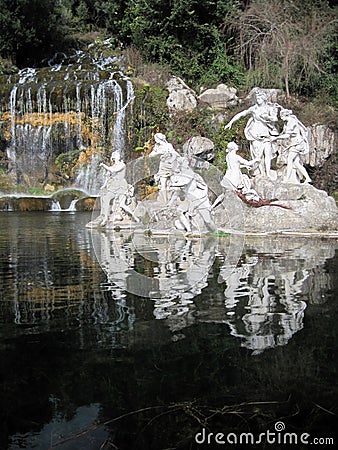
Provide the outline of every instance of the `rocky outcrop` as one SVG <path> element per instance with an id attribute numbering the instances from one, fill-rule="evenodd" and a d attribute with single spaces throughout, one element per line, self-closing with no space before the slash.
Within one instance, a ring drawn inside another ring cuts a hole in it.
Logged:
<path id="1" fill-rule="evenodd" d="M 334 200 L 324 191 L 317 189 L 309 184 L 298 184 L 284 183 L 279 180 L 273 181 L 258 176 L 252 180 L 252 185 L 262 198 L 276 199 L 270 206 L 252 207 L 242 202 L 233 191 L 227 191 L 222 205 L 226 212 L 215 210 L 215 223 L 222 228 L 230 228 L 245 232 L 263 233 L 288 232 L 338 232 L 338 209 Z M 291 209 L 286 209 L 279 206 L 273 206 L 273 204 L 285 206 Z"/>
<path id="2" fill-rule="evenodd" d="M 319 124 L 313 124 L 309 129 L 309 136 L 310 152 L 305 162 L 305 163 L 310 165 L 312 167 L 321 167 L 324 163 L 335 150 L 336 152 L 337 145 L 335 133 L 327 125 Z"/>
<path id="3" fill-rule="evenodd" d="M 209 139 L 205 137 L 199 136 L 195 136 L 189 139 L 183 146 L 183 150 L 184 154 L 201 158 L 207 161 L 209 161 L 215 157 L 214 147 L 214 143 Z"/>
<path id="4" fill-rule="evenodd" d="M 199 95 L 199 101 L 203 103 L 208 105 L 211 109 L 218 110 L 223 110 L 231 106 L 235 106 L 239 103 L 239 99 L 236 94 L 237 94 L 237 90 L 224 84 L 219 84 L 216 89 L 208 89 Z"/>
<path id="5" fill-rule="evenodd" d="M 167 88 L 169 92 L 169 95 L 167 99 L 167 105 L 170 112 L 174 113 L 178 111 L 190 111 L 197 107 L 197 100 L 195 92 L 185 84 L 183 80 L 178 77 L 174 76 L 167 82 Z"/>

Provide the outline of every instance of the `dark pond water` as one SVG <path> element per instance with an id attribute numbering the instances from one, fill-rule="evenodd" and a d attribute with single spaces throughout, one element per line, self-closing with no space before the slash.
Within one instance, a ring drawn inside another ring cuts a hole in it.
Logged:
<path id="1" fill-rule="evenodd" d="M 0 218 L 0 449 L 118 449 L 231 448 L 242 439 L 254 438 L 252 448 L 289 448 L 283 442 L 286 432 L 294 434 L 298 448 L 309 448 L 300 441 L 302 433 L 309 433 L 309 444 L 316 438 L 333 438 L 337 423 L 337 241 L 333 239 L 316 239 L 293 237 L 245 237 L 237 236 L 189 240 L 118 233 L 94 233 L 84 227 L 91 217 L 85 213 L 1 213 Z"/>

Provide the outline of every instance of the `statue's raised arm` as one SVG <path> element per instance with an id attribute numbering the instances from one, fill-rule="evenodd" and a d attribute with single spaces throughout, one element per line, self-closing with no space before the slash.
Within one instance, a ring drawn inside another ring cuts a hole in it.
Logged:
<path id="1" fill-rule="evenodd" d="M 252 159 L 256 159 L 260 160 L 260 164 L 258 166 L 258 173 L 273 179 L 273 174 L 271 170 L 271 161 L 275 156 L 275 152 L 271 142 L 271 137 L 278 135 L 276 124 L 278 120 L 278 109 L 280 105 L 268 102 L 268 97 L 265 91 L 257 89 L 255 93 L 255 104 L 247 109 L 236 114 L 225 127 L 225 129 L 230 129 L 235 122 L 244 117 L 250 116 L 245 128 L 244 131 L 245 136 L 250 143 L 250 150 Z"/>
<path id="2" fill-rule="evenodd" d="M 244 117 L 251 114 L 251 108 L 248 109 L 238 113 L 225 125 L 224 129 L 231 129 L 232 125 L 239 120 Z"/>

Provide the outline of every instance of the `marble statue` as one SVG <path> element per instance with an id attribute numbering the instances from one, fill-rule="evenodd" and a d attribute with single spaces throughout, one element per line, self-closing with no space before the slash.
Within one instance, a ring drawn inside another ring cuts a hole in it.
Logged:
<path id="1" fill-rule="evenodd" d="M 281 109 L 280 116 L 284 123 L 284 127 L 281 134 L 272 138 L 271 141 L 282 140 L 286 143 L 287 149 L 287 167 L 284 182 L 300 183 L 303 179 L 305 183 L 309 183 L 312 181 L 301 161 L 301 157 L 309 153 L 309 146 L 307 129 L 289 109 Z"/>
<path id="2" fill-rule="evenodd" d="M 250 200 L 254 200 L 258 201 L 259 197 L 256 191 L 251 188 L 251 183 L 248 175 L 242 173 L 241 168 L 252 168 L 260 161 L 258 157 L 250 161 L 243 158 L 239 155 L 237 153 L 239 146 L 234 142 L 230 142 L 227 146 L 227 157 L 226 155 L 227 168 L 226 172 L 220 184 L 225 188 L 231 188 L 236 191 L 240 191 Z"/>
<path id="3" fill-rule="evenodd" d="M 179 166 L 176 171 L 171 177 L 170 183 L 173 194 L 168 206 L 176 204 L 179 215 L 179 219 L 174 223 L 177 229 L 185 230 L 188 234 L 194 231 L 201 232 L 211 231 L 214 232 L 218 230 L 211 215 L 212 206 L 208 196 L 208 187 L 203 178 L 190 167 L 188 158 L 182 156 L 179 161 Z"/>
<path id="4" fill-rule="evenodd" d="M 271 161 L 276 155 L 272 143 L 271 138 L 279 134 L 276 125 L 278 118 L 278 111 L 279 105 L 268 102 L 267 94 L 263 91 L 257 88 L 256 93 L 256 104 L 247 109 L 236 114 L 225 127 L 225 129 L 229 129 L 232 127 L 233 123 L 246 116 L 250 116 L 244 131 L 245 136 L 250 143 L 250 150 L 252 159 L 259 159 L 258 170 L 260 174 L 272 179 L 274 178 L 274 174 L 271 169 Z"/>
<path id="5" fill-rule="evenodd" d="M 227 170 L 224 175 L 214 166 L 202 167 L 195 156 L 180 155 L 162 133 L 156 133 L 154 137 L 155 143 L 154 148 L 148 156 L 132 162 L 128 167 L 128 177 L 133 178 L 134 185 L 153 176 L 159 187 L 157 195 L 153 192 L 145 198 L 138 198 L 137 208 L 133 185 L 127 182 L 127 166 L 120 158 L 120 153 L 112 153 L 112 165 L 100 164 L 107 173 L 106 180 L 100 191 L 101 209 L 99 217 L 88 224 L 89 228 L 121 229 L 131 227 L 138 233 L 184 235 L 189 238 L 233 229 L 269 232 L 277 227 L 281 230 L 298 229 L 308 229 L 310 223 L 315 230 L 329 222 L 330 229 L 335 229 L 337 221 L 337 208 L 333 198 L 319 192 L 309 184 L 311 180 L 301 161 L 301 156 L 309 152 L 309 146 L 304 125 L 289 111 L 276 104 L 267 103 L 266 98 L 258 91 L 256 105 L 234 117 L 226 127 L 231 127 L 233 122 L 241 115 L 251 115 L 246 128 L 246 136 L 251 139 L 252 160 L 244 158 L 237 153 L 239 148 L 235 142 L 230 142 L 226 149 Z M 277 148 L 282 160 L 286 161 L 280 142 L 285 144 L 287 155 L 287 166 L 285 172 L 271 170 L 271 151 L 273 144 Z M 278 109 L 285 128 L 280 133 L 275 126 Z M 258 176 L 251 176 L 258 168 L 260 172 Z M 264 206 L 273 206 L 279 208 L 260 208 Z M 243 169 L 251 170 L 247 175 Z M 245 204 L 244 208 L 239 200 Z"/>
<path id="6" fill-rule="evenodd" d="M 125 218 L 126 214 L 132 218 L 135 222 L 139 222 L 139 218 L 134 213 L 130 206 L 134 195 L 134 187 L 127 182 L 126 177 L 126 167 L 125 162 L 121 161 L 119 152 L 113 152 L 111 158 L 112 163 L 111 167 L 101 162 L 101 165 L 107 172 L 106 180 L 100 190 L 101 211 L 99 217 L 88 224 L 87 227 L 106 227 L 109 221 L 117 222 L 122 222 Z"/>
<path id="7" fill-rule="evenodd" d="M 170 181 L 171 177 L 177 168 L 177 161 L 180 156 L 178 152 L 174 148 L 167 140 L 165 135 L 161 133 L 157 133 L 154 135 L 155 145 L 152 151 L 149 155 L 149 157 L 152 157 L 160 155 L 160 162 L 158 171 L 154 178 L 157 183 L 158 181 L 159 191 L 159 196 L 158 200 L 165 204 L 171 199 L 169 198 L 170 192 Z"/>

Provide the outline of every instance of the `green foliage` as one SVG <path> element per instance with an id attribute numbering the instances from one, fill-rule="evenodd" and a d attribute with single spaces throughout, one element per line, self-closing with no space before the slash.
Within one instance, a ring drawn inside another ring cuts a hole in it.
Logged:
<path id="1" fill-rule="evenodd" d="M 210 118 L 211 112 L 206 109 L 195 109 L 191 111 L 179 112 L 172 116 L 166 126 L 165 132 L 169 141 L 172 142 L 175 147 L 180 148 L 192 135 L 209 136 L 210 126 Z"/>
<path id="2" fill-rule="evenodd" d="M 166 103 L 167 91 L 163 88 L 146 85 L 135 90 L 135 95 L 133 119 L 131 127 L 131 135 L 135 136 L 134 138 L 134 142 L 131 143 L 132 147 L 138 151 L 143 147 L 144 143 L 151 139 L 152 135 L 161 129 L 163 129 L 168 120 L 168 109 Z"/>
<path id="3" fill-rule="evenodd" d="M 1 169 L 0 176 L 0 192 L 4 192 L 4 193 L 8 192 L 12 192 L 14 189 L 14 180 L 7 174 L 2 170 Z"/>
<path id="4" fill-rule="evenodd" d="M 59 154 L 55 160 L 55 165 L 59 171 L 61 175 L 67 179 L 68 179 L 72 176 L 74 167 L 77 163 L 80 151 L 81 150 L 75 150 Z"/>
<path id="5" fill-rule="evenodd" d="M 0 75 L 7 74 L 17 73 L 18 68 L 11 63 L 8 59 L 5 59 L 0 57 Z"/>
<path id="6" fill-rule="evenodd" d="M 228 25 L 235 25 L 241 40 L 240 55 L 251 77 L 251 85 L 258 84 L 266 86 L 282 86 L 285 90 L 288 99 L 291 93 L 299 93 L 303 95 L 314 95 L 320 84 L 319 80 L 324 76 L 335 73 L 334 62 L 334 42 L 337 42 L 337 8 L 330 7 L 328 2 L 323 0 L 310 0 L 305 3 L 300 0 L 252 0 L 247 7 L 239 15 L 235 22 L 228 21 Z"/>
<path id="7" fill-rule="evenodd" d="M 51 56 L 56 50 L 56 46 L 65 42 L 64 39 L 68 32 L 68 20 L 65 14 L 62 2 L 55 3 L 53 0 L 0 0 L 0 55 L 19 65 L 23 64 L 38 64 L 43 58 Z"/>
<path id="8" fill-rule="evenodd" d="M 201 86 L 210 87 L 222 82 L 240 89 L 249 89 L 257 85 L 282 88 L 297 94 L 321 98 L 336 107 L 338 102 L 337 56 L 337 9 L 333 1 L 313 0 L 306 2 L 299 0 L 253 0 L 249 2 L 235 0 L 149 0 L 39 0 L 0 0 L 0 73 L 8 73 L 13 70 L 12 63 L 20 67 L 31 65 L 42 65 L 56 52 L 66 52 L 84 42 L 85 38 L 99 33 L 104 37 L 109 37 L 118 48 L 134 48 L 141 55 L 143 63 L 163 65 L 182 78 L 192 87 L 197 89 Z"/>
<path id="9" fill-rule="evenodd" d="M 244 130 L 246 122 L 245 118 L 239 120 L 233 125 L 231 129 L 225 130 L 222 125 L 212 138 L 215 146 L 216 156 L 214 162 L 214 164 L 218 167 L 220 171 L 225 172 L 227 166 L 226 163 L 226 150 L 228 143 L 232 141 L 236 142 L 239 146 L 240 152 L 244 155 L 248 153 L 247 141 L 244 135 Z"/>
<path id="10" fill-rule="evenodd" d="M 202 73 L 199 79 L 199 83 L 204 86 L 210 86 L 219 84 L 221 82 L 231 86 L 235 86 L 237 88 L 241 88 L 245 81 L 245 76 L 243 67 L 234 59 L 234 57 L 227 56 L 223 45 L 220 44 L 218 48 L 215 52 L 214 58 L 211 63 L 210 67 L 206 68 L 206 71 Z"/>
<path id="11" fill-rule="evenodd" d="M 146 0 L 139 0 L 129 4 L 127 10 L 129 25 L 129 36 L 131 41 L 147 59 L 169 65 L 175 73 L 183 77 L 189 84 L 194 85 L 206 82 L 227 81 L 232 78 L 236 78 L 232 72 L 235 65 L 228 59 L 218 78 L 217 73 L 223 64 L 226 54 L 224 45 L 226 41 L 220 29 L 225 14 L 238 5 L 236 1 L 221 1 L 216 3 L 212 1 L 201 2 L 194 0 L 176 0 L 172 1 Z"/>

